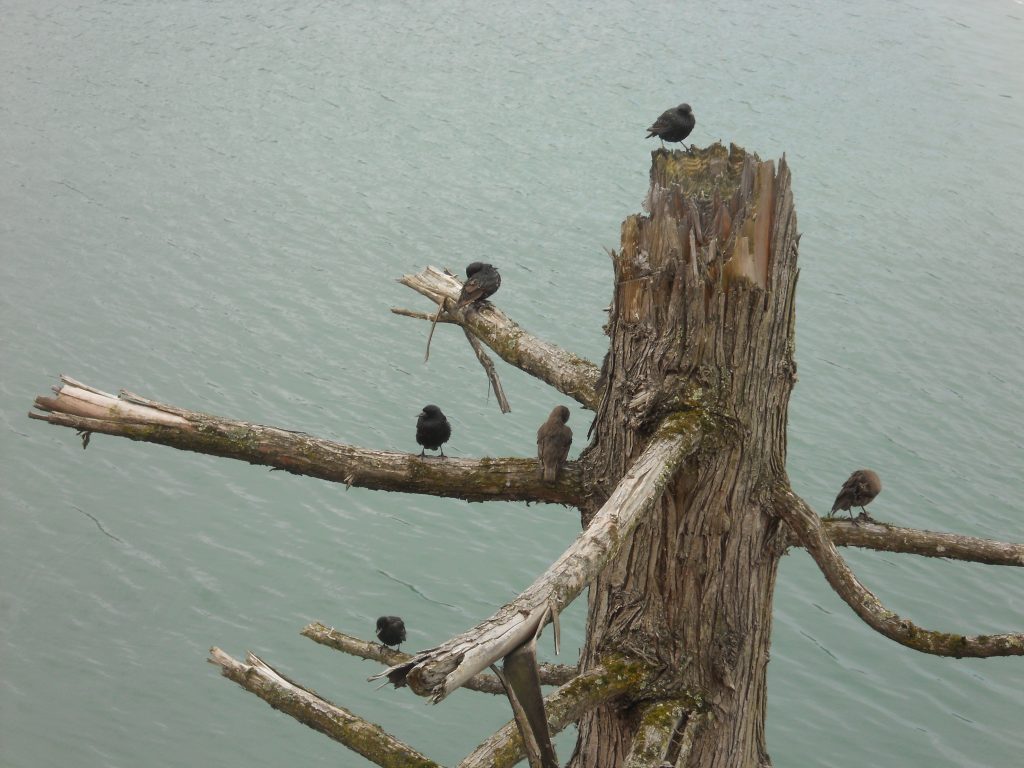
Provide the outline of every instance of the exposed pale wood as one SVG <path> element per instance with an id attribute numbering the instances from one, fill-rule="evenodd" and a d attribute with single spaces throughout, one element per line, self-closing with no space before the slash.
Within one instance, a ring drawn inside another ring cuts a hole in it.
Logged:
<path id="1" fill-rule="evenodd" d="M 222 674 L 261 698 L 274 708 L 294 718 L 303 724 L 328 736 L 384 768 L 441 768 L 441 766 L 389 734 L 379 726 L 325 700 L 312 691 L 293 682 L 272 668 L 252 653 L 247 654 L 246 663 L 239 662 L 218 648 L 210 648 L 210 662 L 221 667 Z"/>
<path id="2" fill-rule="evenodd" d="M 410 660 L 413 655 L 388 648 L 376 642 L 369 642 L 328 627 L 318 622 L 307 625 L 300 633 L 318 643 L 355 656 L 379 662 L 387 666 L 395 665 Z M 543 663 L 538 666 L 541 683 L 545 685 L 563 685 L 575 678 L 577 673 L 575 667 L 557 664 Z M 499 680 L 492 675 L 481 673 L 468 680 L 464 687 L 477 691 L 500 695 L 504 695 L 504 690 Z"/>
<path id="3" fill-rule="evenodd" d="M 943 558 L 993 565 L 1024 567 L 1024 544 L 977 538 L 953 533 L 947 533 L 893 526 L 879 521 L 850 521 L 838 519 L 821 519 L 822 530 L 834 545 L 856 547 L 888 552 L 913 554 L 926 557 Z M 799 538 L 795 532 L 790 533 L 790 546 L 801 546 Z"/>
<path id="4" fill-rule="evenodd" d="M 582 484 L 580 468 L 571 461 L 555 483 L 541 482 L 536 458 L 502 458 L 472 459 L 421 457 L 417 454 L 380 451 L 329 441 L 303 433 L 191 411 L 151 401 L 123 391 L 120 397 L 65 383 L 58 391 L 57 398 L 37 398 L 36 406 L 46 414 L 29 413 L 30 417 L 89 433 L 100 433 L 170 446 L 174 448 L 226 457 L 357 487 L 460 498 L 472 501 L 517 500 L 572 504 L 581 496 Z M 409 424 L 409 443 L 413 442 L 413 424 Z M 84 410 L 92 416 L 77 415 Z"/>
<path id="5" fill-rule="evenodd" d="M 823 530 L 819 516 L 805 503 L 789 489 L 780 487 L 777 496 L 783 502 L 776 506 L 777 512 L 796 533 L 804 547 L 822 571 L 830 585 L 864 622 L 881 634 L 907 647 L 929 654 L 959 658 L 967 657 L 1024 656 L 1024 633 L 967 636 L 958 634 L 924 629 L 886 608 L 876 596 L 860 583 Z"/>
<path id="6" fill-rule="evenodd" d="M 405 275 L 398 281 L 439 304 L 444 297 L 450 299 L 452 308 L 444 314 L 479 339 L 505 361 L 542 380 L 590 409 L 595 409 L 598 402 L 596 387 L 600 370 L 592 363 L 568 351 L 528 333 L 490 302 L 453 309 L 462 285 L 458 278 L 429 265 L 422 273 Z"/>
<path id="7" fill-rule="evenodd" d="M 572 602 L 612 557 L 616 555 L 633 530 L 644 518 L 674 475 L 681 462 L 696 449 L 701 435 L 699 424 L 677 425 L 677 431 L 653 439 L 588 526 L 562 555 L 525 591 L 484 622 L 428 651 L 417 654 L 408 662 L 392 667 L 377 677 L 385 676 L 396 685 L 407 684 L 417 693 L 438 702 L 476 674 L 520 645 L 537 632 L 538 626 L 550 613 L 549 603 L 559 611 Z"/>

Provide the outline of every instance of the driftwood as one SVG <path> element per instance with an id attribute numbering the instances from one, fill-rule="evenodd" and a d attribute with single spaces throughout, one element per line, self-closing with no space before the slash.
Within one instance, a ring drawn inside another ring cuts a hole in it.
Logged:
<path id="1" fill-rule="evenodd" d="M 1020 655 L 1024 650 L 1022 634 L 967 636 L 922 629 L 885 608 L 848 568 L 836 545 L 1012 566 L 1024 566 L 1024 545 L 870 523 L 823 520 L 790 488 L 785 471 L 787 404 L 795 378 L 793 339 L 798 238 L 788 165 L 763 162 L 739 148 L 715 147 L 653 154 L 648 213 L 623 223 L 621 248 L 611 253 L 616 280 L 607 330 L 612 343 L 602 368 L 528 333 L 493 304 L 440 312 L 439 323 L 460 325 L 468 338 L 596 412 L 592 443 L 553 483 L 542 483 L 535 458 L 435 459 L 345 445 L 286 430 L 211 416 L 122 393 L 116 397 L 67 378 L 55 397 L 38 397 L 33 417 L 80 431 L 84 446 L 95 432 L 233 458 L 361 487 L 481 500 L 544 501 L 576 506 L 586 527 L 535 584 L 482 623 L 426 651 L 404 655 L 313 623 L 302 632 L 320 643 L 391 666 L 379 675 L 437 702 L 461 686 L 494 691 L 496 680 L 482 671 L 519 650 L 551 621 L 557 642 L 559 612 L 589 587 L 587 643 L 578 670 L 550 665 L 539 668 L 541 683 L 562 683 L 543 703 L 552 733 L 575 721 L 580 731 L 573 767 L 770 765 L 764 742 L 765 665 L 770 641 L 771 603 L 778 560 L 789 547 L 804 547 L 853 611 L 881 634 L 922 652 L 956 656 Z M 245 665 L 214 649 L 213 658 L 232 679 L 308 725 L 328 733 L 355 716 L 283 677 L 251 655 Z M 512 765 L 524 755 L 522 738 L 511 722 L 462 761 L 465 768 Z M 430 266 L 400 281 L 438 305 L 459 295 L 459 281 Z M 434 765 L 426 758 L 369 724 L 359 724 L 382 752 L 371 759 L 382 765 Z M 395 309 L 395 313 L 430 322 L 435 314 Z M 533 761 L 550 760 L 538 742 Z"/>
<path id="2" fill-rule="evenodd" d="M 321 732 L 384 768 L 442 768 L 441 766 L 405 744 L 376 725 L 319 697 L 316 693 L 293 682 L 251 653 L 247 655 L 246 663 L 239 662 L 218 648 L 210 648 L 209 661 L 221 668 L 222 674 L 263 699 L 274 708 Z"/>

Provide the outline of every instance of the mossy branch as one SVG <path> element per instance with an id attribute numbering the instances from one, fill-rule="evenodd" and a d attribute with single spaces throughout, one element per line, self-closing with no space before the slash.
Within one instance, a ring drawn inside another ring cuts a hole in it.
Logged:
<path id="1" fill-rule="evenodd" d="M 217 647 L 210 648 L 210 662 L 221 667 L 222 674 L 261 698 L 274 708 L 294 718 L 303 724 L 328 736 L 383 768 L 443 768 L 438 764 L 386 732 L 379 726 L 325 700 L 312 691 L 301 686 L 286 678 L 252 653 L 247 654 L 246 663 L 239 662 Z"/>
<path id="2" fill-rule="evenodd" d="M 613 665 L 595 667 L 570 681 L 544 699 L 550 733 L 556 734 L 575 722 L 588 710 L 624 696 L 637 695 L 648 686 L 656 675 L 648 664 L 637 662 L 620 662 Z M 458 768 L 509 768 L 527 757 L 516 722 L 512 720 L 481 744 L 459 764 Z"/>
<path id="3" fill-rule="evenodd" d="M 57 397 L 38 397 L 34 405 L 45 414 L 32 413 L 28 416 L 80 431 L 85 446 L 91 433 L 100 433 L 169 446 L 177 449 L 236 459 L 293 473 L 364 488 L 458 498 L 473 501 L 506 500 L 545 502 L 573 505 L 583 496 L 582 472 L 574 462 L 569 462 L 555 483 L 542 482 L 536 458 L 502 458 L 464 459 L 432 457 L 420 458 L 417 454 L 380 451 L 330 441 L 298 432 L 195 412 L 150 400 L 122 391 L 119 397 L 97 390 L 64 376 L 62 386 L 56 389 Z"/>
<path id="4" fill-rule="evenodd" d="M 822 519 L 821 524 L 824 534 L 837 546 L 848 546 L 889 552 L 913 554 L 926 557 L 944 558 L 993 565 L 1024 567 L 1024 545 L 1015 543 L 966 536 L 958 534 L 899 527 L 876 521 L 855 521 Z M 790 546 L 801 546 L 799 538 L 795 533 L 791 533 Z"/>
<path id="5" fill-rule="evenodd" d="M 829 584 L 865 623 L 883 635 L 907 647 L 929 654 L 954 657 L 982 657 L 1024 655 L 1024 633 L 968 636 L 924 629 L 886 608 L 876 596 L 861 584 L 840 555 L 824 530 L 819 517 L 810 506 L 787 487 L 777 489 L 775 510 L 790 527 L 824 574 Z"/>

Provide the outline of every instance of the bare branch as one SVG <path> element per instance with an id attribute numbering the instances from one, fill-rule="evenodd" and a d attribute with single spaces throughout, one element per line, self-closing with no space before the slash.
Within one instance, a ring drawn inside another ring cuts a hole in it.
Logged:
<path id="1" fill-rule="evenodd" d="M 637 692 L 647 686 L 653 678 L 654 674 L 648 665 L 635 662 L 620 662 L 615 665 L 614 673 L 604 666 L 594 668 L 580 675 L 543 699 L 551 734 L 556 734 L 576 721 L 588 710 L 617 698 Z M 527 756 L 516 723 L 512 720 L 481 744 L 459 764 L 459 768 L 510 768 Z"/>
<path id="2" fill-rule="evenodd" d="M 483 348 L 481 342 L 464 327 L 465 336 L 486 374 L 502 413 L 509 413 L 511 409 L 493 363 Z"/>
<path id="3" fill-rule="evenodd" d="M 824 532 L 819 516 L 799 497 L 787 487 L 778 490 L 775 508 L 780 517 L 795 531 L 802 544 L 818 565 L 829 583 L 858 616 L 878 632 L 907 647 L 930 654 L 957 657 L 982 657 L 1024 655 L 1024 633 L 966 636 L 923 629 L 885 608 L 878 598 L 859 582 Z"/>
<path id="4" fill-rule="evenodd" d="M 483 342 L 505 361 L 538 378 L 592 410 L 596 409 L 599 401 L 597 390 L 599 379 L 599 368 L 589 361 L 528 333 L 492 304 L 486 302 L 479 306 L 470 305 L 462 309 L 450 309 L 441 317 L 458 323 Z M 422 273 L 402 276 L 398 281 L 438 304 L 445 298 L 450 299 L 453 308 L 462 284 L 454 277 L 429 265 Z M 395 313 L 408 316 L 406 311 Z"/>
<path id="5" fill-rule="evenodd" d="M 380 674 L 396 685 L 407 684 L 417 693 L 438 702 L 496 660 L 503 657 L 537 632 L 538 626 L 555 612 L 564 609 L 619 551 L 634 529 L 654 506 L 679 466 L 697 447 L 701 433 L 698 419 L 680 415 L 671 428 L 656 436 L 637 459 L 587 527 L 557 561 L 522 594 L 479 625 Z"/>
<path id="6" fill-rule="evenodd" d="M 388 665 L 396 665 L 411 659 L 413 655 L 390 649 L 376 642 L 369 642 L 328 627 L 317 621 L 308 625 L 302 630 L 301 634 L 321 644 L 349 654 Z M 539 665 L 539 673 L 543 685 L 563 685 L 577 676 L 577 669 L 573 666 L 544 663 Z M 464 687 L 477 691 L 500 695 L 505 693 L 500 681 L 492 675 L 481 673 L 470 679 Z"/>
<path id="7" fill-rule="evenodd" d="M 536 458 L 495 458 L 491 459 L 421 458 L 415 454 L 372 450 L 325 440 L 302 433 L 189 411 L 122 392 L 120 397 L 89 388 L 63 376 L 64 385 L 57 390 L 57 398 L 39 397 L 34 404 L 47 414 L 29 413 L 30 417 L 78 430 L 86 436 L 95 432 L 165 445 L 183 450 L 226 457 L 357 487 L 459 498 L 471 501 L 510 500 L 546 502 L 574 505 L 582 496 L 582 474 L 577 464 L 570 462 L 555 483 L 542 482 Z"/>
<path id="8" fill-rule="evenodd" d="M 853 521 L 823 519 L 822 529 L 835 546 L 850 546 L 899 553 L 906 553 L 929 557 L 939 557 L 994 565 L 1015 566 L 1024 566 L 1024 545 L 966 536 L 957 534 L 898 527 L 876 521 Z M 794 532 L 790 539 L 791 546 L 801 546 L 798 538 Z"/>
<path id="9" fill-rule="evenodd" d="M 431 760 L 389 734 L 377 725 L 323 699 L 313 692 L 289 680 L 253 654 L 247 653 L 246 663 L 239 662 L 218 648 L 210 648 L 210 662 L 221 667 L 222 674 L 263 699 L 274 708 L 289 715 L 308 727 L 321 732 L 378 765 L 387 768 L 442 768 L 439 764 Z"/>
<path id="10" fill-rule="evenodd" d="M 435 314 L 396 307 L 391 307 L 390 310 L 393 314 L 414 319 L 424 320 L 428 322 L 434 322 Z M 443 311 L 437 322 L 450 324 L 455 322 L 448 317 Z"/>

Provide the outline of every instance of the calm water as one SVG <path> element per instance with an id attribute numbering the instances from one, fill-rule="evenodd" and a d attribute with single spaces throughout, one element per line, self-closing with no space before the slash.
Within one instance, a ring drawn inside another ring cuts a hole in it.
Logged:
<path id="1" fill-rule="evenodd" d="M 801 380 L 791 406 L 789 473 L 797 490 L 823 511 L 851 468 L 876 467 L 887 485 L 874 514 L 907 525 L 1024 541 L 1021 503 L 1024 243 L 1024 4 L 1013 2 L 642 4 L 518 4 L 515 9 L 463 3 L 84 2 L 0 1 L 0 315 L 3 479 L 0 489 L 0 764 L 11 767 L 369 765 L 224 680 L 203 658 L 214 643 L 238 657 L 247 650 L 451 765 L 509 716 L 503 701 L 461 691 L 440 707 L 363 682 L 377 668 L 310 643 L 297 630 L 313 619 L 368 637 L 378 613 L 403 614 L 414 650 L 466 629 L 525 586 L 578 532 L 575 513 L 556 507 L 451 502 L 352 490 L 221 460 L 96 435 L 86 453 L 73 433 L 25 419 L 31 401 L 63 372 L 111 392 L 123 387 L 166 402 L 380 448 L 413 450 L 413 418 L 424 403 L 439 402 L 454 424 L 451 455 L 532 455 L 535 429 L 560 396 L 499 363 L 514 412 L 501 416 L 460 333 L 440 327 L 428 368 L 421 363 L 426 327 L 387 312 L 394 305 L 429 308 L 393 279 L 429 263 L 458 269 L 483 254 L 503 268 L 499 304 L 531 330 L 600 361 L 611 274 L 605 247 L 617 247 L 620 220 L 641 207 L 652 146 L 642 131 L 663 109 L 686 99 L 696 108 L 695 142 L 731 141 L 792 163 L 802 233 L 798 347 Z M 776 766 L 1016 766 L 1024 749 L 1024 662 L 939 660 L 907 651 L 871 632 L 840 602 L 802 552 L 785 558 L 779 579 L 769 705 L 769 746 Z M 990 567 L 850 551 L 857 574 L 893 608 L 926 626 L 966 632 L 1024 630 L 1024 573 Z M 582 606 L 568 612 L 563 645 L 571 662 L 582 639 Z M 574 407 L 572 427 L 584 434 L 588 416 Z"/>

